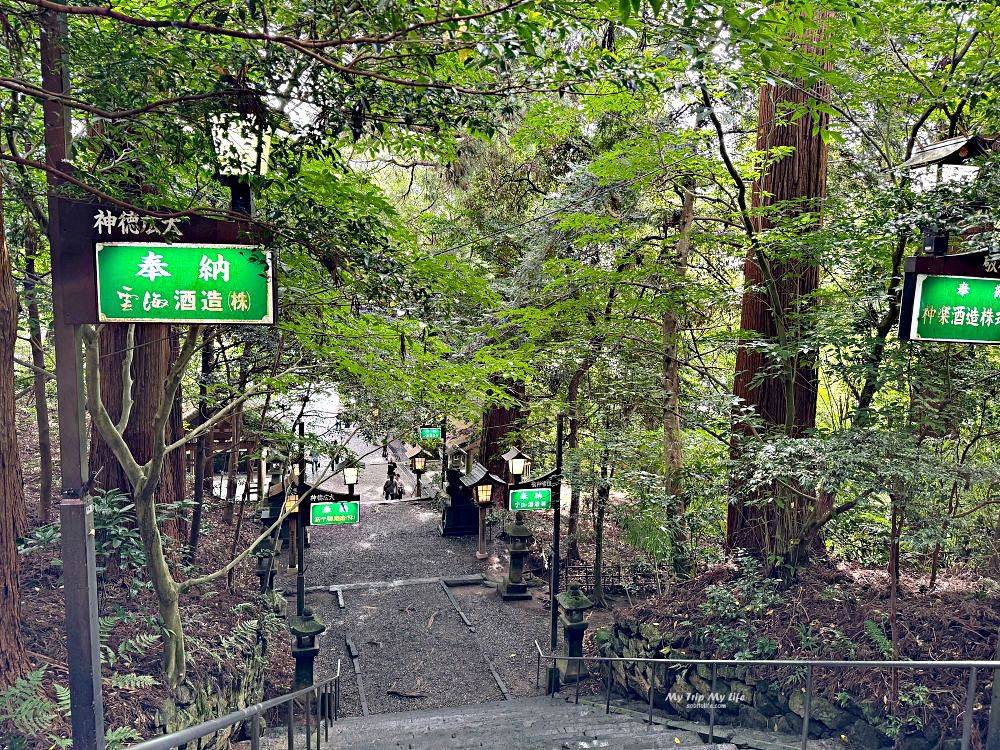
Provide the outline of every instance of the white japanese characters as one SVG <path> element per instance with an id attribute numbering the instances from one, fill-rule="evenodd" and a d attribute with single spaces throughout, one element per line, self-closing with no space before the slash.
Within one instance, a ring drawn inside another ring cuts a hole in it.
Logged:
<path id="1" fill-rule="evenodd" d="M 211 260 L 208 256 L 203 255 L 200 262 L 199 269 L 199 278 L 203 280 L 217 280 L 221 277 L 223 281 L 228 282 L 230 277 L 230 265 L 220 253 L 215 261 Z"/>
<path id="2" fill-rule="evenodd" d="M 172 236 L 178 238 L 182 237 L 183 233 L 179 225 L 182 219 L 178 217 L 166 218 L 162 219 L 150 216 L 142 216 L 132 211 L 125 211 L 116 216 L 111 210 L 101 209 L 94 214 L 94 227 L 98 235 L 119 233 L 126 236 L 151 235 L 166 237 Z"/>
<path id="3" fill-rule="evenodd" d="M 937 308 L 932 304 L 923 304 L 920 311 L 920 321 L 926 325 L 946 325 L 976 328 L 985 328 L 1000 326 L 1000 310 L 996 310 L 991 307 L 982 307 L 970 305 L 943 305 Z M 955 293 L 961 298 L 967 297 L 972 291 L 968 282 L 962 281 L 955 289 Z M 1000 299 L 1000 284 L 996 284 L 994 288 L 993 299 Z"/>
<path id="4" fill-rule="evenodd" d="M 142 260 L 139 266 L 139 271 L 134 275 L 147 278 L 151 281 L 155 281 L 158 277 L 168 277 L 172 275 L 166 270 L 167 265 L 164 261 L 163 256 L 150 251 Z"/>

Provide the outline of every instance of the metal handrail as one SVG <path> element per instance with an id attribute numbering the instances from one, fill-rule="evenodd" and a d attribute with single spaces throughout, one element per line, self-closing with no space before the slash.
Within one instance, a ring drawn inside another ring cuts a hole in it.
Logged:
<path id="1" fill-rule="evenodd" d="M 331 719 L 336 722 L 339 718 L 341 662 L 339 658 L 335 675 L 319 683 L 264 702 L 255 704 L 215 719 L 130 746 L 127 750 L 172 750 L 201 739 L 239 723 L 251 721 L 251 750 L 259 750 L 261 734 L 261 716 L 273 709 L 287 704 L 287 722 L 288 750 L 294 750 L 295 744 L 294 712 L 297 700 L 304 700 L 305 711 L 306 750 L 312 750 L 312 706 L 314 702 L 317 710 L 315 731 L 316 750 L 320 750 L 323 733 L 321 722 L 325 722 L 325 739 L 329 741 L 329 728 Z"/>
<path id="2" fill-rule="evenodd" d="M 717 675 L 719 666 L 738 667 L 806 667 L 806 677 L 800 750 L 806 750 L 810 723 L 813 686 L 813 670 L 819 668 L 845 669 L 854 668 L 899 669 L 969 669 L 963 720 L 961 750 L 969 750 L 972 730 L 972 718 L 977 687 L 977 669 L 994 669 L 994 679 L 1000 678 L 1000 661 L 974 660 L 946 661 L 925 660 L 921 661 L 903 661 L 776 659 L 692 659 L 602 656 L 570 656 L 543 653 L 537 639 L 533 642 L 537 651 L 536 688 L 540 688 L 541 660 L 551 661 L 582 662 L 592 661 L 605 664 L 606 691 L 605 706 L 606 713 L 610 713 L 610 701 L 613 681 L 611 667 L 614 662 L 653 663 L 649 692 L 648 724 L 653 725 L 654 696 L 657 678 L 657 666 L 708 665 L 712 667 L 711 690 L 712 696 L 716 693 Z M 714 743 L 715 719 L 715 701 L 709 702 L 709 743 Z M 575 702 L 579 703 L 580 681 L 577 677 Z"/>

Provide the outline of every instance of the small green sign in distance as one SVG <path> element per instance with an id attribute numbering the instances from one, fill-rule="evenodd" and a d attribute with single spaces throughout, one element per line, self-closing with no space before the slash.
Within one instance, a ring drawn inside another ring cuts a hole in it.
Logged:
<path id="1" fill-rule="evenodd" d="M 256 246 L 168 243 L 110 242 L 96 244 L 98 314 L 100 322 L 155 322 L 189 324 L 214 323 L 274 324 L 273 267 L 270 251 Z"/>
<path id="2" fill-rule="evenodd" d="M 310 514 L 311 525 L 347 525 L 360 523 L 360 501 L 337 501 L 335 502 L 316 502 L 311 505 Z"/>
<path id="3" fill-rule="evenodd" d="M 419 435 L 421 440 L 440 440 L 442 436 L 442 429 L 438 426 L 421 426 L 419 429 Z"/>
<path id="4" fill-rule="evenodd" d="M 909 329 L 911 340 L 923 340 L 975 343 L 1000 343 L 1000 279 L 924 274 L 917 274 L 912 315 Z"/>
<path id="5" fill-rule="evenodd" d="M 552 492 L 551 488 L 534 488 L 532 489 L 512 490 L 510 493 L 510 510 L 515 511 L 524 511 L 547 510 L 551 509 L 552 496 Z"/>

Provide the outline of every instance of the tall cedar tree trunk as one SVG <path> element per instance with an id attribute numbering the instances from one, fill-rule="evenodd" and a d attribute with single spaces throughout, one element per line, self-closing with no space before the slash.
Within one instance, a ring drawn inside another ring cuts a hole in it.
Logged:
<path id="1" fill-rule="evenodd" d="M 38 435 L 39 466 L 40 470 L 39 519 L 43 524 L 51 521 L 52 477 L 53 472 L 50 423 L 46 390 L 45 359 L 42 339 L 38 295 L 38 286 L 39 278 L 36 268 L 36 260 L 38 248 L 38 236 L 33 225 L 29 223 L 25 241 L 25 268 L 24 293 L 27 306 L 29 331 L 32 359 L 35 370 L 33 374 L 33 387 Z"/>
<path id="2" fill-rule="evenodd" d="M 580 410 L 579 405 L 579 394 L 580 386 L 584 377 L 591 366 L 590 361 L 585 361 L 574 373 L 568 385 L 567 398 L 569 425 L 567 440 L 567 445 L 574 461 L 578 461 L 577 452 L 579 445 Z M 580 490 L 578 482 L 574 482 L 571 487 L 569 515 L 567 531 L 567 546 L 566 557 L 569 561 L 581 559 L 579 548 L 579 540 Z"/>
<path id="3" fill-rule="evenodd" d="M 14 353 L 17 339 L 18 299 L 14 284 L 12 262 L 6 239 L 3 209 L 3 185 L 0 181 L 0 687 L 6 686 L 25 671 L 27 664 L 21 621 L 21 606 L 18 576 L 20 563 L 15 541 L 26 525 L 22 476 L 18 447 L 14 378 Z"/>
<path id="4" fill-rule="evenodd" d="M 501 455 L 507 450 L 506 440 L 509 433 L 519 428 L 524 418 L 521 407 L 525 399 L 526 391 L 524 382 L 508 382 L 503 385 L 513 401 L 510 407 L 492 406 L 484 412 L 479 461 L 493 474 L 499 477 L 505 476 L 508 468 Z M 502 487 L 493 487 L 493 501 L 500 506 L 505 505 L 503 498 L 504 493 Z"/>
<path id="5" fill-rule="evenodd" d="M 169 325 L 141 323 L 135 325 L 135 348 L 132 364 L 132 394 L 134 401 L 129 421 L 122 435 L 140 463 L 148 462 L 152 451 L 152 422 L 162 394 L 162 387 L 176 350 Z M 122 365 L 126 351 L 128 326 L 124 324 L 104 324 L 100 329 L 101 367 L 101 394 L 111 418 L 117 421 L 121 415 Z M 96 477 L 95 485 L 107 490 L 117 489 L 125 493 L 132 493 L 132 488 L 120 464 L 93 425 L 91 431 L 91 474 Z M 178 450 L 167 457 L 156 496 L 158 503 L 169 503 L 184 498 L 183 451 Z M 181 436 L 180 400 L 177 400 L 165 438 L 168 442 Z M 164 533 L 172 538 L 180 539 L 177 523 L 171 520 L 163 524 Z"/>
<path id="6" fill-rule="evenodd" d="M 592 593 L 593 601 L 599 606 L 605 606 L 607 603 L 604 590 L 603 577 L 604 551 L 604 524 L 610 493 L 610 479 L 607 466 L 609 458 L 608 449 L 604 448 L 600 472 L 601 480 L 597 488 L 595 531 L 595 547 L 593 577 L 593 589 Z"/>
<path id="7" fill-rule="evenodd" d="M 788 107 L 800 108 L 812 98 L 827 100 L 830 86 L 820 83 L 807 91 L 787 86 L 767 85 L 760 93 L 757 150 L 771 154 L 775 148 L 790 147 L 794 151 L 769 166 L 753 186 L 753 209 L 776 208 L 754 219 L 759 234 L 786 218 L 808 212 L 819 215 L 826 192 L 828 155 L 826 145 L 814 128 L 826 128 L 828 117 L 822 113 L 818 122 L 809 114 L 789 123 Z M 752 409 L 768 430 L 797 438 L 815 426 L 818 374 L 814 355 L 796 355 L 784 374 L 752 343 L 738 346 L 733 394 Z M 782 310 L 772 310 L 765 288 L 764 276 L 751 249 L 744 263 L 744 292 L 741 311 L 741 329 L 754 333 L 754 339 L 773 342 L 777 339 L 776 315 L 782 316 L 792 341 L 805 334 L 808 299 L 818 286 L 818 266 L 808 259 L 768 258 Z M 809 509 L 799 497 L 786 498 L 784 510 L 776 502 L 755 503 L 736 486 L 729 509 L 727 523 L 727 549 L 740 548 L 801 562 L 811 540 L 796 545 L 796 520 L 823 509 Z M 752 432 L 742 419 L 734 419 L 733 455 L 739 458 L 742 438 Z M 792 380 L 791 395 L 785 386 Z"/>
<path id="8" fill-rule="evenodd" d="M 672 560 L 675 571 L 682 575 L 690 571 L 689 536 L 682 482 L 683 448 L 680 414 L 680 376 L 679 343 L 681 322 L 676 305 L 671 305 L 662 315 L 662 363 L 664 491 L 674 498 L 675 520 L 672 550 Z M 693 179 L 685 179 L 677 240 L 672 254 L 664 247 L 665 258 L 672 266 L 672 276 L 682 289 L 687 266 L 694 220 L 695 186 Z M 668 234 L 664 226 L 664 238 Z"/>

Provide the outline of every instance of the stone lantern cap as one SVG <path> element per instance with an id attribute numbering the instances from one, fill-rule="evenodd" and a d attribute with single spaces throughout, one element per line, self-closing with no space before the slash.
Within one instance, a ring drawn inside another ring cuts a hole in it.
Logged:
<path id="1" fill-rule="evenodd" d="M 289 629 L 294 636 L 301 637 L 315 637 L 322 633 L 326 630 L 326 626 L 314 616 L 311 609 L 305 607 L 302 617 L 293 617 L 289 618 Z"/>
<path id="2" fill-rule="evenodd" d="M 574 582 L 569 584 L 568 590 L 562 593 L 557 595 L 556 599 L 560 607 L 567 613 L 576 612 L 581 612 L 594 606 L 594 602 L 587 597 L 582 591 L 579 583 Z"/>
<path id="3" fill-rule="evenodd" d="M 526 541 L 534 536 L 531 531 L 523 522 L 523 515 L 519 510 L 515 515 L 514 523 L 507 526 L 505 530 L 506 534 L 512 541 L 519 540 Z"/>

